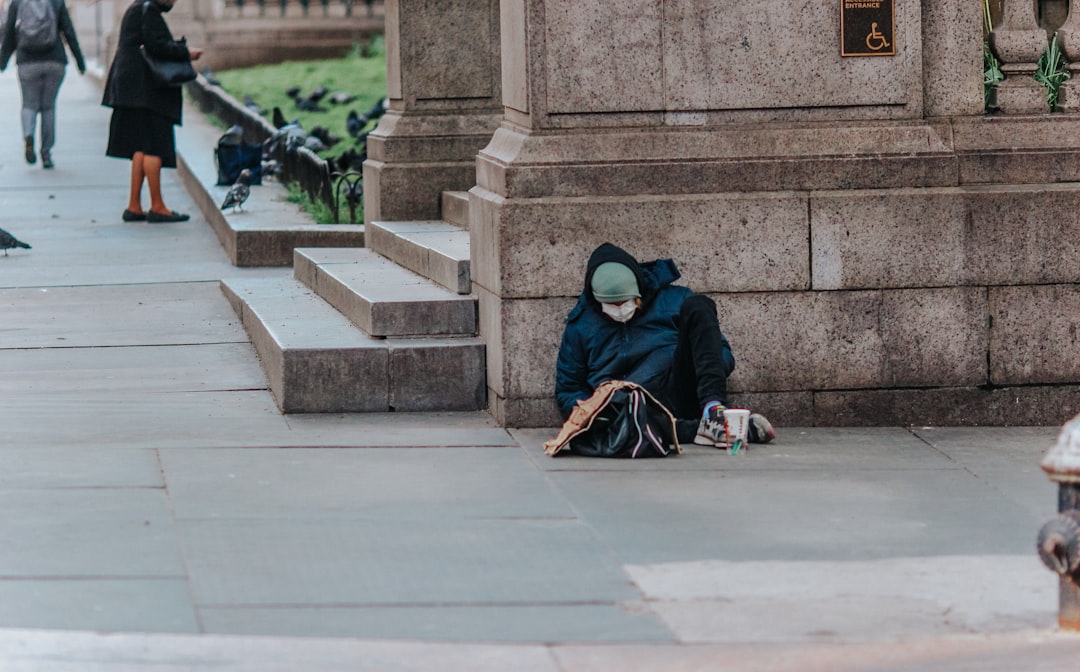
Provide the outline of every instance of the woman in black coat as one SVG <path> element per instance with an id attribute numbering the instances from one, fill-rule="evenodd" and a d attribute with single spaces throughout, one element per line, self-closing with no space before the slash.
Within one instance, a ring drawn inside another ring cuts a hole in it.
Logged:
<path id="1" fill-rule="evenodd" d="M 203 54 L 202 50 L 188 47 L 184 39 L 174 39 L 162 15 L 173 7 L 177 0 L 136 0 L 125 12 L 121 21 L 117 49 L 107 78 L 102 105 L 113 108 L 106 155 L 132 160 L 130 201 L 121 218 L 125 221 L 175 222 L 188 220 L 190 216 L 170 210 L 164 203 L 161 191 L 160 176 L 162 167 L 176 168 L 174 125 L 181 125 L 182 96 L 180 87 L 161 87 L 155 84 L 139 49 L 144 44 L 147 52 L 160 59 L 177 61 L 196 60 Z M 144 210 L 141 203 L 142 184 L 145 178 L 150 194 L 150 210 Z"/>

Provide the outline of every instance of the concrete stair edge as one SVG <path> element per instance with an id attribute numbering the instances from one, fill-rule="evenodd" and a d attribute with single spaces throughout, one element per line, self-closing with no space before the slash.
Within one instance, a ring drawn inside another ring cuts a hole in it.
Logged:
<path id="1" fill-rule="evenodd" d="M 361 248 L 334 249 L 316 248 L 299 248 L 294 251 L 294 277 L 339 311 L 370 336 L 385 337 L 472 336 L 477 334 L 477 301 L 475 297 L 455 293 L 367 249 Z"/>
<path id="2" fill-rule="evenodd" d="M 440 220 L 404 222 L 372 221 L 365 228 L 365 243 L 368 248 L 423 277 L 427 278 L 453 292 L 468 295 L 471 291 L 471 268 L 468 231 Z"/>
<path id="3" fill-rule="evenodd" d="M 363 333 L 343 315 L 294 278 L 271 281 L 263 279 L 221 279 L 220 288 L 237 313 L 266 374 L 271 394 L 282 413 L 422 411 L 434 412 L 483 410 L 486 406 L 485 344 L 477 337 L 374 338 Z"/>

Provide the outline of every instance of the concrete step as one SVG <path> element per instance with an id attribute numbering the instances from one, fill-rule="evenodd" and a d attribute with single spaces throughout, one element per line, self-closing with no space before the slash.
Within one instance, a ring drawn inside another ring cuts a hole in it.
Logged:
<path id="1" fill-rule="evenodd" d="M 468 231 L 444 221 L 414 221 L 410 222 L 372 222 L 365 227 L 365 243 L 368 248 L 406 268 L 458 294 L 469 294 L 471 290 L 469 237 Z"/>
<path id="2" fill-rule="evenodd" d="M 376 338 L 363 333 L 348 319 L 296 279 L 284 276 L 277 278 L 222 279 L 220 286 L 239 316 L 263 366 L 274 400 L 283 413 L 320 412 L 458 411 L 485 409 L 485 347 L 477 337 L 407 338 Z"/>
<path id="3" fill-rule="evenodd" d="M 469 225 L 469 195 L 467 191 L 443 191 L 441 197 L 441 214 L 444 221 L 467 230 Z"/>
<path id="4" fill-rule="evenodd" d="M 437 336 L 441 335 L 472 336 L 477 334 L 477 303 L 475 297 L 454 293 L 426 279 L 367 249 L 361 248 L 312 248 L 296 250 L 294 254 L 294 277 L 312 290 L 368 334 L 374 336 Z"/>

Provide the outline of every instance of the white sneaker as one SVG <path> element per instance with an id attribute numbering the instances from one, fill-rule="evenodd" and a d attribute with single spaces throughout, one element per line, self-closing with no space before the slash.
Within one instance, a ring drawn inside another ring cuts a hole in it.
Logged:
<path id="1" fill-rule="evenodd" d="M 725 407 L 720 404 L 711 408 L 707 414 L 700 421 L 694 443 L 698 445 L 713 446 L 719 448 L 726 448 L 724 413 Z"/>
<path id="2" fill-rule="evenodd" d="M 757 443 L 766 444 L 772 441 L 776 435 L 771 423 L 762 415 L 757 413 L 752 413 L 749 418 L 748 438 L 750 443 Z"/>

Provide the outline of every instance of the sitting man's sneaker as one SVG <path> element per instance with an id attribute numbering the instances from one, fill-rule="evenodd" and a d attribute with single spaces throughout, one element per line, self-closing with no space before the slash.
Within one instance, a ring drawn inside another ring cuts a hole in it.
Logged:
<path id="1" fill-rule="evenodd" d="M 714 446 L 720 448 L 726 448 L 724 413 L 725 407 L 721 405 L 715 405 L 709 409 L 700 421 L 694 441 L 696 445 Z"/>
<path id="2" fill-rule="evenodd" d="M 752 413 L 749 418 L 748 439 L 750 443 L 760 443 L 765 444 L 771 442 L 775 437 L 775 432 L 771 424 L 763 415 L 756 413 Z"/>

